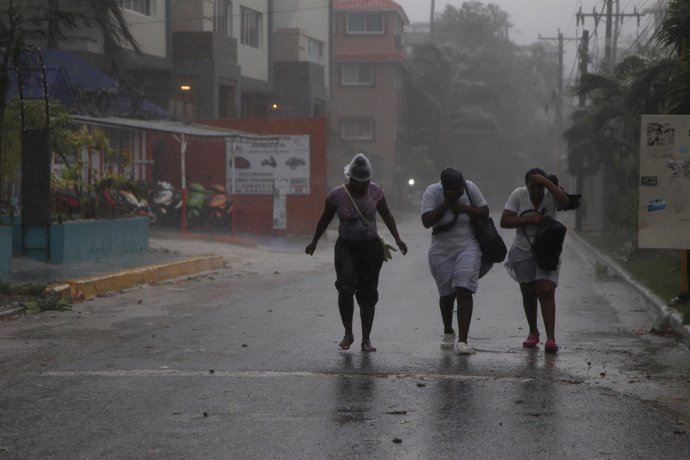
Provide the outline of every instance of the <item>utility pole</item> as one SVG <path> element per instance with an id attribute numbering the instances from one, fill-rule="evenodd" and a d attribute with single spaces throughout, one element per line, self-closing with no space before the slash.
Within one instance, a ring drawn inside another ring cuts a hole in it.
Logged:
<path id="1" fill-rule="evenodd" d="M 558 30 L 557 37 L 544 37 L 540 34 L 538 37 L 539 40 L 558 40 L 558 65 L 556 79 L 558 96 L 557 101 L 557 109 L 556 130 L 559 137 L 556 142 L 556 150 L 555 167 L 554 172 L 558 175 L 560 172 L 561 146 L 560 137 L 563 130 L 563 73 L 564 51 L 564 41 L 577 40 L 577 38 L 565 38 L 560 30 Z"/>
<path id="2" fill-rule="evenodd" d="M 607 15 L 606 16 L 605 44 L 605 62 L 606 70 L 611 70 L 614 64 L 612 59 L 613 51 L 612 53 L 613 13 L 613 0 L 606 0 Z"/>
<path id="3" fill-rule="evenodd" d="M 584 29 L 579 49 L 579 63 L 580 83 L 588 71 L 588 63 L 589 57 L 588 53 L 589 41 L 589 31 Z M 583 222 L 582 207 L 576 211 L 575 220 L 575 226 L 577 231 L 581 231 Z M 578 193 L 583 193 L 584 181 L 583 173 L 581 170 L 576 177 L 576 189 Z M 586 105 L 586 96 L 584 92 L 580 91 L 578 108 L 584 109 Z"/>
<path id="4" fill-rule="evenodd" d="M 605 39 L 605 57 L 603 66 L 605 71 L 611 71 L 615 63 L 616 52 L 614 48 L 618 37 L 614 37 L 613 25 L 615 20 L 616 27 L 618 30 L 618 24 L 623 22 L 626 17 L 635 17 L 639 28 L 641 17 L 647 13 L 639 13 L 636 6 L 633 13 L 619 13 L 618 0 L 616 0 L 616 13 L 613 13 L 613 0 L 606 0 L 606 15 L 598 13 L 594 7 L 591 14 L 583 13 L 581 6 L 576 16 L 576 25 L 585 24 L 585 18 L 592 17 L 597 25 L 604 16 L 606 22 Z"/>
<path id="5" fill-rule="evenodd" d="M 435 0 L 431 0 L 430 17 L 430 37 L 433 42 L 434 36 L 434 32 L 435 12 Z"/>

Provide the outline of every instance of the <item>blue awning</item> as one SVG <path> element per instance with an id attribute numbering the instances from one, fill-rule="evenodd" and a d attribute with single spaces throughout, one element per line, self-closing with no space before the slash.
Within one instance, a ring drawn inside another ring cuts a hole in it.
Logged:
<path id="1" fill-rule="evenodd" d="M 45 67 L 45 75 L 48 97 L 59 101 L 76 113 L 84 115 L 138 117 L 153 119 L 168 118 L 168 113 L 164 110 L 141 96 L 128 91 L 118 86 L 116 81 L 98 69 L 72 53 L 59 50 L 41 49 L 40 53 Z M 46 97 L 38 59 L 27 52 L 27 62 L 31 63 L 24 66 L 22 77 L 22 96 L 26 99 L 34 99 Z M 16 74 L 12 73 L 8 98 L 19 97 Z"/>

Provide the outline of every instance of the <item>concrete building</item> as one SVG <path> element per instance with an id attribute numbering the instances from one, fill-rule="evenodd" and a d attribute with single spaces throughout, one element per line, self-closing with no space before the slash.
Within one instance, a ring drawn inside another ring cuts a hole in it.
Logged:
<path id="1" fill-rule="evenodd" d="M 172 3 L 170 18 L 174 87 L 168 108 L 179 120 L 249 117 L 262 117 L 267 115 L 270 107 L 271 80 L 270 55 L 271 45 L 270 36 L 271 0 L 177 0 Z"/>
<path id="2" fill-rule="evenodd" d="M 390 189 L 400 190 L 401 184 L 396 184 L 397 137 L 403 125 L 404 110 L 403 87 L 403 74 L 406 55 L 402 43 L 403 27 L 409 22 L 403 9 L 393 0 L 334 0 L 333 53 L 333 68 L 331 74 L 331 129 L 337 133 L 337 139 L 329 153 L 329 183 L 333 185 L 343 181 L 343 167 L 351 158 L 354 153 L 364 152 L 372 162 L 375 181 Z"/>
<path id="3" fill-rule="evenodd" d="M 275 97 L 273 108 L 273 116 L 288 117 L 322 117 L 326 115 L 326 106 L 328 98 L 330 52 L 331 14 L 330 2 L 319 0 L 280 0 L 273 11 L 273 44 L 272 53 Z"/>

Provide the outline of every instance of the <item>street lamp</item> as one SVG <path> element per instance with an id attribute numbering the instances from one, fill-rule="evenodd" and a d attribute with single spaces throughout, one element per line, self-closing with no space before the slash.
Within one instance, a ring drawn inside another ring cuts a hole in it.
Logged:
<path id="1" fill-rule="evenodd" d="M 415 185 L 415 181 L 414 178 L 410 178 L 408 181 L 408 185 L 412 187 L 413 186 Z"/>

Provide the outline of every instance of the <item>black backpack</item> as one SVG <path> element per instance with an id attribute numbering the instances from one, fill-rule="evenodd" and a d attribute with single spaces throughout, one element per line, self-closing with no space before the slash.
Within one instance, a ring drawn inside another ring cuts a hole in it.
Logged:
<path id="1" fill-rule="evenodd" d="M 544 270 L 549 271 L 553 271 L 557 269 L 567 229 L 563 224 L 547 215 L 538 227 L 537 232 L 533 241 L 530 240 L 523 228 L 526 237 L 531 246 L 533 257 L 539 267 Z M 521 216 L 529 212 L 537 212 L 533 210 L 529 210 L 522 213 Z"/>

